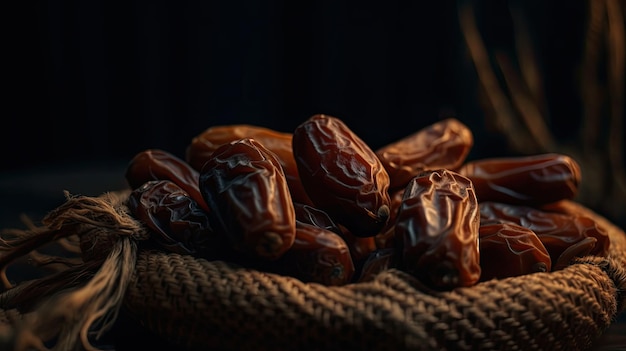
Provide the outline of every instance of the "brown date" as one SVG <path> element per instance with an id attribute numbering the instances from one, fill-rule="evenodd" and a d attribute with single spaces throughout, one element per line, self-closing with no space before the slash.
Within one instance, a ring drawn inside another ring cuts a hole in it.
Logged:
<path id="1" fill-rule="evenodd" d="M 292 144 L 294 155 L 302 183 L 314 205 L 328 213 L 338 224 L 342 224 L 355 235 L 361 237 L 375 236 L 388 222 L 390 201 L 388 192 L 389 176 L 378 158 L 368 145 L 351 130 L 338 118 L 326 115 L 319 114 L 311 117 L 294 129 Z"/>
<path id="2" fill-rule="evenodd" d="M 559 154 L 551 153 L 538 155 L 517 157 L 483 159 L 465 163 L 458 171 L 472 180 L 476 191 L 476 195 L 479 201 L 490 201 L 533 206 L 549 203 L 564 199 L 572 199 L 577 193 L 581 178 L 581 172 L 578 163 L 571 157 Z"/>
<path id="3" fill-rule="evenodd" d="M 150 238 L 159 246 L 167 251 L 203 257 L 209 259 L 217 258 L 224 251 L 223 242 L 212 229 L 208 215 L 188 193 L 172 181 L 166 180 L 156 180 L 147 182 L 133 190 L 129 196 L 127 205 L 131 214 L 140 221 L 155 234 Z"/>
<path id="4" fill-rule="evenodd" d="M 479 242 L 481 273 L 480 282 L 496 278 L 497 279 L 523 275 L 538 272 L 550 272 L 552 267 L 550 255 L 538 236 L 531 230 L 514 223 L 501 221 L 488 220 L 481 222 L 479 230 Z"/>
<path id="5" fill-rule="evenodd" d="M 289 249 L 295 240 L 295 210 L 282 168 L 274 154 L 252 138 L 247 138 L 224 144 L 217 148 L 210 159 L 205 163 L 200 173 L 199 188 L 210 209 L 209 215 L 215 231 L 226 236 L 235 250 L 246 255 L 272 260 L 277 259 Z"/>
<path id="6" fill-rule="evenodd" d="M 355 270 L 348 246 L 342 238 L 336 233 L 304 222 L 296 221 L 296 233 L 295 240 L 291 248 L 279 259 L 265 264 L 265 269 L 272 272 L 294 277 L 305 282 L 313 282 L 331 286 L 339 286 L 349 283 L 353 277 Z"/>
<path id="7" fill-rule="evenodd" d="M 456 170 L 465 160 L 474 143 L 473 135 L 468 127 L 455 118 L 447 118 L 376 150 L 377 155 L 388 172 L 390 179 L 390 186 L 392 190 L 404 188 L 413 177 L 423 170 L 446 169 Z"/>
<path id="8" fill-rule="evenodd" d="M 204 210 L 208 212 L 209 209 L 199 190 L 199 172 L 191 167 L 188 163 L 169 152 L 158 149 L 148 149 L 140 152 L 133 157 L 129 163 L 126 170 L 125 177 L 131 189 L 135 189 L 143 185 L 145 182 L 155 180 L 169 180 L 175 183 L 189 194 L 200 206 Z"/>
<path id="9" fill-rule="evenodd" d="M 549 253 L 554 271 L 568 265 L 572 258 L 586 255 L 607 256 L 610 243 L 608 233 L 590 217 L 583 215 L 561 213 L 545 211 L 534 207 L 493 202 L 481 202 L 480 207 L 481 218 L 485 220 L 499 220 L 510 221 L 535 232 Z"/>
<path id="10" fill-rule="evenodd" d="M 311 202 L 301 183 L 294 157 L 292 147 L 292 134 L 278 131 L 269 128 L 247 124 L 234 124 L 232 125 L 222 125 L 209 127 L 201 133 L 193 138 L 187 148 L 185 157 L 187 162 L 194 168 L 199 171 L 215 150 L 222 145 L 237 140 L 247 138 L 252 138 L 274 153 L 278 159 L 283 169 L 293 200 L 300 203 L 311 204 Z"/>
<path id="11" fill-rule="evenodd" d="M 296 214 L 296 219 L 302 222 L 316 226 L 339 234 L 349 247 L 352 258 L 355 263 L 356 264 L 360 262 L 372 251 L 376 249 L 376 243 L 374 237 L 359 237 L 355 236 L 351 233 L 343 226 L 336 224 L 329 215 L 325 212 L 312 206 L 307 205 L 294 202 L 294 206 Z"/>
<path id="12" fill-rule="evenodd" d="M 427 285 L 436 289 L 448 289 L 475 284 L 479 279 L 481 272 L 479 250 L 479 227 L 480 215 L 477 200 L 470 180 L 454 171 L 444 169 L 425 171 L 413 178 L 406 187 L 396 221 L 395 230 L 395 239 L 401 247 L 402 269 L 418 278 Z"/>

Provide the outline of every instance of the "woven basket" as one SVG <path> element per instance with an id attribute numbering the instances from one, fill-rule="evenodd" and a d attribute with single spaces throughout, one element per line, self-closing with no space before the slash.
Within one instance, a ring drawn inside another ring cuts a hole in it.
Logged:
<path id="1" fill-rule="evenodd" d="M 141 325 L 174 345 L 191 350 L 296 350 L 394 349 L 404 350 L 587 350 L 624 308 L 626 297 L 626 236 L 622 230 L 589 209 L 574 202 L 566 202 L 566 209 L 590 215 L 609 232 L 611 243 L 610 256 L 603 258 L 589 256 L 581 258 L 562 270 L 489 281 L 447 292 L 431 292 L 409 275 L 393 269 L 378 274 L 373 281 L 334 287 L 302 282 L 293 278 L 262 272 L 228 263 L 139 248 L 136 252 L 133 270 L 121 300 L 122 308 Z M 99 207 L 79 201 L 69 206 L 89 218 L 76 225 L 76 221 L 65 225 L 80 234 L 86 264 L 111 255 L 109 247 L 117 240 L 140 243 L 146 232 L 128 213 L 124 203 L 128 192 L 106 194 L 92 200 L 106 208 L 106 215 L 91 216 Z M 15 341 L 21 329 L 22 312 L 14 300 L 30 282 L 24 282 L 0 295 L 0 339 Z"/>

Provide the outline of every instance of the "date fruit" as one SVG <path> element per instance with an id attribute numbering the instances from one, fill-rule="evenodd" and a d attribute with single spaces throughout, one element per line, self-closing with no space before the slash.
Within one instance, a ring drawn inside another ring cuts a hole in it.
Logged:
<path id="1" fill-rule="evenodd" d="M 481 222 L 479 230 L 479 242 L 481 273 L 481 281 L 511 277 L 540 272 L 549 272 L 552 268 L 551 258 L 547 250 L 537 235 L 530 229 L 511 222 L 489 220 Z"/>
<path id="2" fill-rule="evenodd" d="M 295 210 L 282 168 L 275 155 L 254 139 L 246 138 L 219 146 L 200 171 L 199 188 L 210 209 L 209 215 L 215 231 L 228 237 L 233 248 L 241 253 L 270 260 L 275 260 L 285 253 L 292 245 L 295 239 Z"/>
<path id="3" fill-rule="evenodd" d="M 157 180 L 169 180 L 175 183 L 184 190 L 199 204 L 201 208 L 208 212 L 209 209 L 199 189 L 199 172 L 193 168 L 185 161 L 179 158 L 173 154 L 164 150 L 156 149 L 146 149 L 136 154 L 129 163 L 126 170 L 125 177 L 131 189 L 135 189 L 141 186 L 148 181 Z"/>
<path id="4" fill-rule="evenodd" d="M 551 256 L 553 270 L 567 266 L 573 257 L 588 255 L 594 255 L 603 257 L 607 256 L 610 244 L 608 233 L 590 217 L 582 215 L 544 211 L 533 207 L 493 202 L 481 202 L 480 208 L 481 218 L 485 220 L 500 220 L 512 222 L 535 232 Z"/>
<path id="5" fill-rule="evenodd" d="M 390 189 L 394 190 L 404 188 L 412 178 L 424 170 L 447 169 L 455 170 L 464 162 L 474 142 L 473 135 L 468 127 L 455 118 L 448 118 L 433 124 L 416 132 L 376 150 L 377 155 L 388 172 L 390 179 Z"/>
<path id="6" fill-rule="evenodd" d="M 481 159 L 466 163 L 457 171 L 472 180 L 476 191 L 476 195 L 480 202 L 489 201 L 534 206 L 572 198 L 577 194 L 581 178 L 581 172 L 578 163 L 572 158 L 566 155 L 551 153 L 538 155 L 517 157 Z"/>
<path id="7" fill-rule="evenodd" d="M 221 145 L 237 140 L 247 138 L 252 138 L 274 153 L 282 166 L 293 200 L 297 202 L 308 204 L 312 204 L 300 180 L 292 149 L 292 134 L 278 131 L 269 128 L 247 124 L 234 124 L 232 125 L 221 125 L 209 127 L 201 133 L 193 138 L 187 148 L 186 153 L 186 161 L 195 169 L 199 171 L 207 160 L 209 160 L 214 151 Z"/>
<path id="8" fill-rule="evenodd" d="M 265 267 L 268 271 L 294 277 L 304 282 L 313 282 L 331 286 L 338 286 L 347 284 L 352 280 L 355 270 L 348 245 L 337 233 L 296 220 L 296 236 L 292 247 L 278 260 L 269 262 Z"/>
<path id="9" fill-rule="evenodd" d="M 133 190 L 129 196 L 127 204 L 130 213 L 154 233 L 151 239 L 164 249 L 175 253 L 192 255 L 209 259 L 216 258 L 223 250 L 223 241 L 216 235 L 212 229 L 208 215 L 188 193 L 172 181 L 166 180 L 155 180 L 147 182 Z"/>
<path id="10" fill-rule="evenodd" d="M 413 178 L 404 191 L 403 200 L 397 215 L 395 230 L 395 239 L 400 245 L 403 270 L 413 275 L 431 288 L 444 289 L 473 285 L 479 280 L 481 272 L 479 250 L 479 226 L 480 216 L 478 204 L 471 181 L 465 177 L 451 170 L 437 170 L 425 171 Z"/>
<path id="11" fill-rule="evenodd" d="M 389 216 L 390 199 L 388 194 L 389 176 L 378 158 L 368 145 L 351 130 L 338 118 L 321 114 L 311 117 L 294 129 L 292 144 L 294 155 L 302 183 L 314 205 L 328 213 L 338 224 L 342 224 L 355 235 L 361 237 L 375 236 L 386 224 Z"/>

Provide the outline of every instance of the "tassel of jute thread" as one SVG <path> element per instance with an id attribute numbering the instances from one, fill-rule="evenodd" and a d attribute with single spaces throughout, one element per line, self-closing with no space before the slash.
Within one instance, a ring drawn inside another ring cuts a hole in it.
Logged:
<path id="1" fill-rule="evenodd" d="M 4 303 L 4 308 L 16 308 L 24 311 L 23 317 L 16 325 L 12 334 L 14 350 L 98 350 L 93 345 L 90 338 L 98 339 L 111 328 L 117 318 L 125 293 L 134 273 L 137 254 L 137 240 L 144 240 L 149 236 L 141 224 L 136 222 L 129 216 L 119 216 L 126 211 L 124 194 L 106 193 L 98 197 L 71 196 L 66 191 L 66 202 L 49 213 L 41 222 L 45 225 L 19 233 L 12 231 L 13 239 L 3 241 L 5 254 L 0 257 L 0 267 L 5 285 L 8 281 L 4 271 L 12 261 L 46 243 L 79 234 L 83 264 L 71 267 L 50 276 L 27 283 L 27 288 L 21 290 Z"/>

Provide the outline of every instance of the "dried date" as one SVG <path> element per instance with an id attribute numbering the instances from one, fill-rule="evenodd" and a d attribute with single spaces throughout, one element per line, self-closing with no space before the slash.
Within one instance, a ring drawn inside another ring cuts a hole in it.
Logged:
<path id="1" fill-rule="evenodd" d="M 125 177 L 131 189 L 135 189 L 152 180 L 169 180 L 175 183 L 189 194 L 200 206 L 204 211 L 210 211 L 199 189 L 199 172 L 193 168 L 185 161 L 171 153 L 160 149 L 146 149 L 136 154 L 129 163 L 126 170 Z"/>
<path id="2" fill-rule="evenodd" d="M 295 240 L 295 210 L 282 168 L 274 154 L 253 139 L 247 138 L 224 144 L 217 148 L 200 172 L 199 188 L 211 211 L 209 213 L 214 230 L 227 236 L 233 248 L 240 253 L 271 260 L 277 259 L 289 249 Z"/>
<path id="3" fill-rule="evenodd" d="M 484 281 L 492 279 L 498 279 L 540 272 L 549 272 L 552 268 L 552 263 L 549 253 L 537 235 L 530 229 L 514 223 L 493 220 L 481 221 L 479 232 L 479 242 L 481 273 L 480 281 Z"/>
<path id="4" fill-rule="evenodd" d="M 208 215 L 188 193 L 172 181 L 166 180 L 154 180 L 147 182 L 133 190 L 129 196 L 127 205 L 131 214 L 140 221 L 155 234 L 150 238 L 159 246 L 167 251 L 197 256 L 209 259 L 221 257 L 224 241 L 213 231 Z"/>
<path id="5" fill-rule="evenodd" d="M 291 248 L 280 258 L 264 265 L 265 269 L 271 272 L 294 277 L 304 282 L 313 282 L 331 286 L 338 286 L 347 284 L 352 280 L 355 270 L 348 246 L 344 240 L 336 233 L 301 221 L 296 221 L 296 233 L 295 240 Z"/>
<path id="6" fill-rule="evenodd" d="M 479 226 L 480 216 L 478 203 L 470 180 L 454 171 L 443 169 L 437 170 L 425 171 L 413 178 L 404 191 L 402 203 L 397 216 L 395 228 L 395 240 L 400 243 L 403 269 L 433 288 L 442 289 L 473 285 L 478 281 L 481 273 L 479 250 Z"/>
<path id="7" fill-rule="evenodd" d="M 214 151 L 221 145 L 237 140 L 247 138 L 252 138 L 274 153 L 282 166 L 293 201 L 308 204 L 312 204 L 300 180 L 300 178 L 293 154 L 292 145 L 292 134 L 278 131 L 269 128 L 247 124 L 235 124 L 229 125 L 212 126 L 193 138 L 187 148 L 185 156 L 187 162 L 194 168 L 199 171 L 207 160 L 209 160 Z"/>
<path id="8" fill-rule="evenodd" d="M 404 188 L 412 178 L 424 170 L 445 169 L 455 170 L 464 162 L 474 143 L 473 135 L 467 126 L 455 118 L 447 118 L 376 150 L 377 155 L 388 172 L 390 179 L 390 188 L 394 190 Z"/>
<path id="9" fill-rule="evenodd" d="M 610 245 L 609 236 L 605 229 L 590 217 L 583 215 L 562 213 L 546 211 L 534 207 L 493 202 L 481 202 L 480 208 L 481 218 L 485 220 L 502 220 L 512 222 L 535 232 L 549 253 L 552 261 L 553 270 L 557 270 L 568 265 L 573 258 L 586 255 L 607 256 Z"/>
<path id="10" fill-rule="evenodd" d="M 366 258 L 372 251 L 376 249 L 376 242 L 374 237 L 359 237 L 352 234 L 348 229 L 343 226 L 336 224 L 326 212 L 309 205 L 297 203 L 294 202 L 294 206 L 296 214 L 296 219 L 302 222 L 316 226 L 323 229 L 337 233 L 345 241 L 349 248 L 353 260 L 356 265 Z"/>
<path id="11" fill-rule="evenodd" d="M 351 130 L 339 118 L 319 114 L 311 117 L 294 129 L 292 144 L 294 155 L 302 183 L 314 205 L 328 213 L 335 221 L 349 229 L 354 235 L 362 237 L 375 236 L 388 222 L 390 201 L 388 192 L 389 176 L 378 158 L 368 145 Z"/>
<path id="12" fill-rule="evenodd" d="M 572 198 L 577 194 L 581 178 L 581 173 L 579 165 L 574 159 L 566 155 L 552 153 L 531 156 L 500 158 L 488 158 L 465 163 L 458 171 L 472 180 L 476 191 L 476 195 L 479 201 L 489 201 L 534 206 Z"/>

